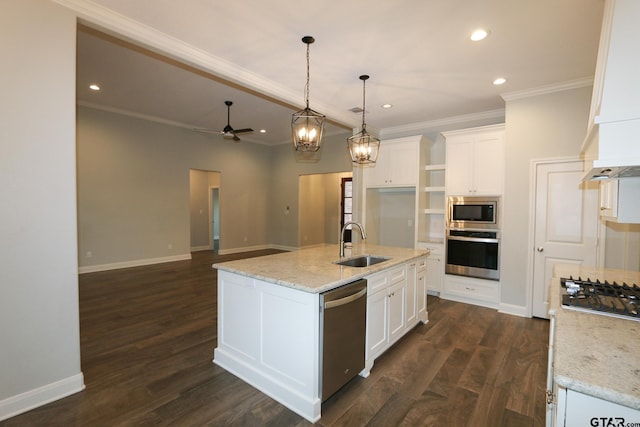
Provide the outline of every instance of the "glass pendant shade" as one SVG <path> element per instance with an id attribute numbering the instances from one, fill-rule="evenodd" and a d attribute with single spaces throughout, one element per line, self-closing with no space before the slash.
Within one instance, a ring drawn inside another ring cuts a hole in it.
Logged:
<path id="1" fill-rule="evenodd" d="M 351 157 L 353 163 L 360 165 L 372 164 L 376 163 L 378 155 L 380 143 L 379 139 L 367 133 L 365 119 L 365 83 L 369 76 L 367 75 L 362 75 L 358 78 L 363 81 L 363 103 L 362 112 L 363 114 L 361 131 L 354 135 L 348 138 L 348 146 Z"/>
<path id="2" fill-rule="evenodd" d="M 380 140 L 368 134 L 364 128 L 362 131 L 348 138 L 348 145 L 351 156 L 352 162 L 358 164 L 374 164 L 377 160 L 380 144 Z"/>
<path id="3" fill-rule="evenodd" d="M 307 35 L 301 39 L 307 46 L 306 58 L 307 64 L 307 77 L 305 89 L 305 98 L 306 108 L 293 114 L 291 124 L 293 145 L 297 151 L 308 152 L 314 152 L 320 149 L 325 119 L 325 116 L 309 108 L 309 45 L 315 41 L 313 37 Z"/>
<path id="4" fill-rule="evenodd" d="M 292 120 L 291 124 L 293 143 L 296 150 L 304 152 L 313 152 L 319 150 L 323 132 L 325 116 L 309 108 L 297 112 L 292 115 Z"/>

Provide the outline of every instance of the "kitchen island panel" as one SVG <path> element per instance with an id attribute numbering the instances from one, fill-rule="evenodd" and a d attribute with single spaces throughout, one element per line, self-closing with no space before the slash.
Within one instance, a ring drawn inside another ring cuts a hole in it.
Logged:
<path id="1" fill-rule="evenodd" d="M 218 345 L 214 351 L 214 363 L 232 373 L 312 422 L 319 420 L 321 406 L 319 376 L 320 369 L 319 348 L 319 294 L 305 292 L 224 271 L 218 271 L 218 304 L 219 310 L 218 333 Z"/>

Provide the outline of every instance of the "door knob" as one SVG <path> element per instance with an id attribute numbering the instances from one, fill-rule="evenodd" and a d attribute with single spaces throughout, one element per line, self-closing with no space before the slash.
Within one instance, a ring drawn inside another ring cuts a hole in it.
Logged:
<path id="1" fill-rule="evenodd" d="M 543 252 L 544 250 L 544 248 L 542 247 L 538 247 L 537 250 L 539 252 Z"/>

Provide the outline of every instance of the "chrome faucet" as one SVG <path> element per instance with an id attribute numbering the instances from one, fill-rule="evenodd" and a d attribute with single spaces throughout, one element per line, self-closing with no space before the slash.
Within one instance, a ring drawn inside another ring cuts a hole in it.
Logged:
<path id="1" fill-rule="evenodd" d="M 363 240 L 367 238 L 367 236 L 363 226 L 359 223 L 351 221 L 347 222 L 346 222 L 342 228 L 341 232 L 340 245 L 339 255 L 340 257 L 344 257 L 344 244 L 345 246 L 344 237 L 345 231 L 349 225 L 356 226 L 360 229 L 361 235 L 361 236 Z"/>

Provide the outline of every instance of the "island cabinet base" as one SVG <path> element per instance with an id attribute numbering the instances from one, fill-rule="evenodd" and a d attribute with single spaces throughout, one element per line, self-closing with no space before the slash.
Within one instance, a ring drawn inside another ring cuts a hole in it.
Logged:
<path id="1" fill-rule="evenodd" d="M 237 376 L 311 422 L 319 421 L 321 412 L 321 387 L 319 383 L 320 357 L 319 342 L 319 294 L 306 292 L 224 271 L 218 271 L 218 343 L 214 353 L 214 363 Z"/>

